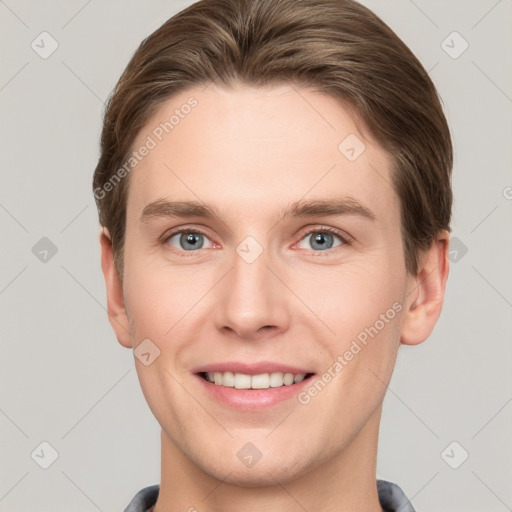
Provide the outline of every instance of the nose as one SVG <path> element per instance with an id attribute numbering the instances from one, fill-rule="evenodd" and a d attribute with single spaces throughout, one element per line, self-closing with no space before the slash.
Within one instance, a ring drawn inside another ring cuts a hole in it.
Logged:
<path id="1" fill-rule="evenodd" d="M 254 261 L 245 257 L 242 252 L 234 254 L 232 267 L 220 284 L 217 291 L 217 302 L 215 306 L 215 322 L 218 329 L 232 335 L 236 335 L 246 340 L 254 340 L 274 335 L 288 329 L 290 316 L 287 301 L 289 293 L 281 280 L 277 276 L 280 270 L 276 270 L 276 265 L 271 265 L 267 254 L 264 250 Z"/>

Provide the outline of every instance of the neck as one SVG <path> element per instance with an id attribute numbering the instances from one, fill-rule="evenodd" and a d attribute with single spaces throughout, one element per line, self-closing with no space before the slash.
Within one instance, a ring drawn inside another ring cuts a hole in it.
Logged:
<path id="1" fill-rule="evenodd" d="M 203 471 L 200 467 L 184 455 L 169 438 L 163 430 L 161 435 L 162 453 L 161 479 L 159 496 L 152 512 L 175 512 L 179 511 L 200 512 L 237 512 L 242 509 L 248 512 L 258 512 L 266 510 L 280 510 L 286 512 L 302 512 L 306 510 L 321 510 L 327 512 L 344 512 L 353 511 L 382 512 L 378 497 L 376 485 L 376 466 L 378 431 L 381 411 L 380 407 L 362 429 L 345 448 L 336 453 L 331 457 L 293 476 L 289 479 L 274 480 L 274 484 L 255 487 L 242 487 L 224 482 Z"/>

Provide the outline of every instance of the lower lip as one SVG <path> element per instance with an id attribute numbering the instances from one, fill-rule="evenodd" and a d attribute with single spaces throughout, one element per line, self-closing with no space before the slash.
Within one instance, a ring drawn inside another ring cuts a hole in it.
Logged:
<path id="1" fill-rule="evenodd" d="M 245 410 L 250 411 L 266 409 L 291 398 L 298 394 L 305 386 L 309 385 L 310 377 L 292 385 L 263 389 L 239 389 L 217 385 L 206 380 L 198 374 L 193 375 L 201 382 L 204 388 L 209 395 L 224 405 L 240 410 Z"/>

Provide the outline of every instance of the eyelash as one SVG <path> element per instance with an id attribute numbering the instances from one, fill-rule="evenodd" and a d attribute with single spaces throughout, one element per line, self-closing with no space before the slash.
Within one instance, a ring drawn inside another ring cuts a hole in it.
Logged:
<path id="1" fill-rule="evenodd" d="M 339 246 L 322 251 L 316 251 L 312 249 L 308 250 L 318 255 L 323 255 L 322 253 L 330 254 L 333 251 L 345 245 L 351 245 L 352 238 L 345 234 L 341 234 L 338 230 L 327 226 L 322 226 L 319 228 L 312 229 L 302 234 L 299 240 L 299 242 L 306 237 L 314 233 L 326 233 L 334 235 L 340 239 L 342 243 L 341 246 Z M 177 234 L 188 233 L 200 234 L 208 238 L 208 235 L 202 231 L 195 228 L 189 228 L 185 226 L 178 229 L 167 234 L 165 234 L 161 242 L 164 246 L 168 247 L 171 251 L 180 253 L 185 257 L 193 256 L 196 251 L 188 251 L 176 249 L 169 246 L 168 243 L 170 239 Z M 182 254 L 184 253 L 191 253 L 189 254 Z"/>

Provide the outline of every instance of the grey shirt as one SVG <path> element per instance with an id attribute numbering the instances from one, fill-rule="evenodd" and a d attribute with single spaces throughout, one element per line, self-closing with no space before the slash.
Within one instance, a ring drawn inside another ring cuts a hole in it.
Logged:
<path id="1" fill-rule="evenodd" d="M 378 495 L 381 507 L 387 512 L 415 512 L 413 506 L 399 486 L 391 482 L 381 480 L 377 480 L 377 485 Z M 159 485 L 155 484 L 144 488 L 137 493 L 123 512 L 145 512 L 156 503 L 159 491 Z"/>

